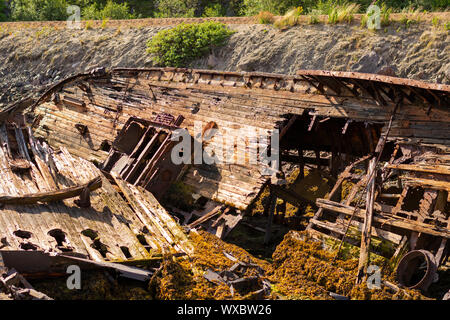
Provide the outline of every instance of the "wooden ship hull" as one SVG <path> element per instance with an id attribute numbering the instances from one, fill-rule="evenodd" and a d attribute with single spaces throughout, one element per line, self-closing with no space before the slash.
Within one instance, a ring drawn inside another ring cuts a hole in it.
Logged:
<path id="1" fill-rule="evenodd" d="M 180 182 L 192 189 L 194 196 L 213 203 L 210 211 L 189 226 L 194 227 L 214 217 L 218 235 L 222 236 L 240 220 L 226 218 L 224 207 L 243 214 L 251 208 L 262 189 L 269 185 L 272 195 L 269 211 L 268 237 L 276 196 L 295 204 L 305 199 L 286 188 L 282 170 L 266 171 L 263 164 L 250 161 L 251 156 L 259 159 L 262 150 L 271 147 L 271 140 L 258 138 L 263 134 L 279 133 L 279 154 L 272 161 L 297 164 L 303 177 L 305 164 L 311 164 L 337 181 L 326 197 L 312 203 L 318 208 L 307 229 L 315 238 L 329 237 L 361 246 L 360 269 L 362 275 L 366 272 L 371 238 L 383 239 L 395 247 L 394 257 L 405 251 L 427 250 L 432 253 L 436 267 L 447 260 L 450 234 L 449 194 L 450 190 L 450 86 L 373 74 L 303 70 L 292 76 L 273 74 L 166 68 L 99 70 L 98 69 L 66 79 L 47 89 L 43 95 L 18 102 L 0 113 L 2 177 L 0 202 L 5 206 L 0 212 L 0 229 L 6 236 L 6 250 L 21 250 L 28 242 L 39 248 L 58 251 L 70 250 L 100 261 L 110 260 L 143 259 L 149 256 L 148 249 L 189 254 L 191 250 L 186 233 L 166 210 L 189 215 L 178 208 L 162 208 L 159 202 L 173 183 Z M 172 138 L 178 129 L 186 129 L 193 141 L 202 147 L 230 153 L 235 161 L 209 164 L 201 163 L 174 164 L 169 155 L 176 144 Z M 102 183 L 91 191 L 91 203 L 85 211 L 72 198 L 79 195 L 82 205 L 89 181 L 98 177 Z M 341 196 L 342 181 L 352 181 L 354 185 L 345 200 Z M 361 233 L 358 244 L 348 234 L 350 228 Z M 59 229 L 64 235 L 63 243 L 48 233 Z M 56 192 L 64 201 L 42 204 L 54 199 Z M 207 131 L 213 128 L 222 133 L 207 137 Z M 223 135 L 232 141 L 224 150 Z M 109 249 L 102 251 L 101 243 Z"/>

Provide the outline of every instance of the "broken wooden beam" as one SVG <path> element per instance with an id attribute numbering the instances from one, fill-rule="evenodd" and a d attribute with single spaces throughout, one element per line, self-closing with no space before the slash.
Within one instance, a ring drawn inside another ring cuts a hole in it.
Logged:
<path id="1" fill-rule="evenodd" d="M 427 225 L 427 224 L 405 219 L 399 218 L 401 217 L 396 218 L 388 213 L 382 212 L 374 216 L 374 222 L 384 225 L 392 226 L 400 228 L 405 230 L 412 231 L 416 231 L 426 233 L 434 236 L 447 238 L 448 240 L 450 237 L 450 231 L 436 226 Z M 366 210 L 361 208 L 357 208 L 350 206 L 337 202 L 332 201 L 325 199 L 316 199 L 316 205 L 324 210 L 328 210 L 347 215 L 351 216 L 356 208 L 355 216 L 362 219 L 365 217 Z"/>
<path id="2" fill-rule="evenodd" d="M 188 228 L 192 228 L 191 229 L 207 221 L 222 212 L 221 211 L 222 206 L 217 206 L 211 211 L 207 213 L 190 224 L 189 223 Z M 231 209 L 227 208 L 226 208 L 223 213 L 225 213 L 229 211 Z"/>
<path id="3" fill-rule="evenodd" d="M 333 188 L 327 196 L 327 199 L 332 199 L 339 189 L 342 183 L 349 175 L 351 170 L 357 165 L 367 160 L 371 157 L 371 155 L 367 155 L 352 163 L 348 166 L 346 168 L 339 176 L 339 177 Z M 314 216 L 313 219 L 318 220 L 321 216 L 323 212 L 323 208 L 319 207 Z M 312 227 L 312 223 L 308 223 L 307 230 L 311 229 Z"/>
<path id="4" fill-rule="evenodd" d="M 421 172 L 437 174 L 450 175 L 450 167 L 445 165 L 439 165 L 411 164 L 389 164 L 388 163 L 387 168 L 391 169 L 395 169 L 408 171 Z"/>
<path id="5" fill-rule="evenodd" d="M 41 202 L 50 202 L 68 199 L 80 196 L 87 187 L 90 191 L 94 191 L 102 186 L 102 180 L 100 176 L 83 185 L 71 187 L 65 189 L 48 192 L 38 193 L 19 196 L 0 196 L 0 205 L 14 205 L 35 204 Z"/>

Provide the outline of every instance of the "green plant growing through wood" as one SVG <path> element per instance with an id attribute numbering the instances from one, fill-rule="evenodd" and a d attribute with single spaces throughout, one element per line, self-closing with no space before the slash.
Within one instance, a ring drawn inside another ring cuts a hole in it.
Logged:
<path id="1" fill-rule="evenodd" d="M 226 41 L 234 32 L 227 28 L 224 24 L 212 21 L 193 24 L 181 24 L 174 28 L 160 31 L 151 39 L 147 43 L 147 52 L 152 54 L 154 61 L 158 64 L 163 66 L 182 67 L 186 66 L 195 59 L 199 58 L 208 53 L 214 47 L 222 46 Z"/>

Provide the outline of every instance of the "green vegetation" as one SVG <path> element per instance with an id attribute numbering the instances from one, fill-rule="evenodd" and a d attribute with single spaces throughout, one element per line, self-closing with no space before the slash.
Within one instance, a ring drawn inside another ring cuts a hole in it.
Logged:
<path id="1" fill-rule="evenodd" d="M 358 4 L 345 2 L 341 5 L 335 6 L 333 6 L 329 14 L 328 15 L 328 23 L 333 24 L 344 22 L 351 23 L 353 20 L 354 14 L 355 14 L 359 11 L 360 7 Z"/>
<path id="2" fill-rule="evenodd" d="M 159 0 L 157 4 L 157 10 L 155 13 L 155 17 L 163 18 L 174 17 L 195 17 L 195 8 L 198 6 L 199 2 L 198 0 Z"/>
<path id="3" fill-rule="evenodd" d="M 7 1 L 5 0 L 0 0 L 0 21 L 6 21 L 8 17 L 7 11 L 8 7 Z"/>
<path id="4" fill-rule="evenodd" d="M 300 17 L 303 12 L 303 8 L 302 7 L 298 7 L 293 9 L 288 12 L 279 20 L 274 23 L 274 26 L 281 29 L 299 24 L 300 20 Z"/>
<path id="5" fill-rule="evenodd" d="M 352 20 L 352 16 L 356 13 L 365 13 L 374 0 L 240 0 L 128 0 L 124 1 L 120 0 L 0 0 L 0 21 L 66 20 L 68 16 L 66 9 L 68 5 L 78 5 L 81 9 L 81 18 L 85 20 L 94 19 L 100 20 L 107 19 L 126 19 L 156 17 L 208 17 L 231 16 L 256 16 L 261 12 L 267 12 L 281 16 L 286 14 L 294 8 L 303 7 L 303 14 L 310 15 L 309 23 L 319 23 L 318 15 L 329 15 L 329 23 Z M 388 15 L 393 12 L 412 11 L 419 9 L 430 11 L 444 11 L 450 9 L 449 0 L 376 0 L 375 4 L 385 8 L 384 13 Z"/>
<path id="6" fill-rule="evenodd" d="M 128 3 L 125 2 L 121 4 L 115 3 L 109 0 L 104 7 L 100 7 L 96 2 L 86 7 L 82 11 L 82 15 L 83 19 L 88 20 L 95 20 L 116 19 L 132 19 L 136 17 L 130 13 L 130 9 Z"/>
<path id="7" fill-rule="evenodd" d="M 194 24 L 181 24 L 174 28 L 161 31 L 147 42 L 148 49 L 148 53 L 152 54 L 155 62 L 160 65 L 165 66 L 179 67 L 188 65 L 193 60 L 201 57 L 210 51 L 214 47 L 223 45 L 228 38 L 233 32 L 227 28 L 224 24 L 215 22 L 206 22 Z"/>

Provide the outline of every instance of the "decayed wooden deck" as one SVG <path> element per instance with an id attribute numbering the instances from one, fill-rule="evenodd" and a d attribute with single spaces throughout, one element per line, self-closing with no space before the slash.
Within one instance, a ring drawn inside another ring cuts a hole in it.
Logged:
<path id="1" fill-rule="evenodd" d="M 110 260 L 145 259 L 152 257 L 148 250 L 170 253 L 181 252 L 190 253 L 192 249 L 185 234 L 172 218 L 149 192 L 117 180 L 118 187 L 113 185 L 93 164 L 88 161 L 72 155 L 64 148 L 56 150 L 35 140 L 30 130 L 15 127 L 16 142 L 27 136 L 33 152 L 29 154 L 28 149 L 20 148 L 20 155 L 30 168 L 18 171 L 11 168 L 11 158 L 8 154 L 9 143 L 6 135 L 2 135 L 0 153 L 0 195 L 19 196 L 44 192 L 48 193 L 84 184 L 101 175 L 102 187 L 91 192 L 91 208 L 81 208 L 75 204 L 76 198 L 72 197 L 55 202 L 28 204 L 4 204 L 0 212 L 0 228 L 4 244 L 1 250 L 10 250 L 29 249 L 62 252 L 70 251 L 83 254 L 97 261 Z M 60 235 L 64 234 L 60 244 L 52 234 Z M 104 245 L 106 247 L 103 255 L 97 248 Z M 4 123 L 1 130 L 6 134 L 6 128 Z M 143 246 L 144 240 L 148 243 L 147 249 Z M 25 140 L 18 144 L 25 146 Z M 125 198 L 118 193 L 124 193 Z"/>

